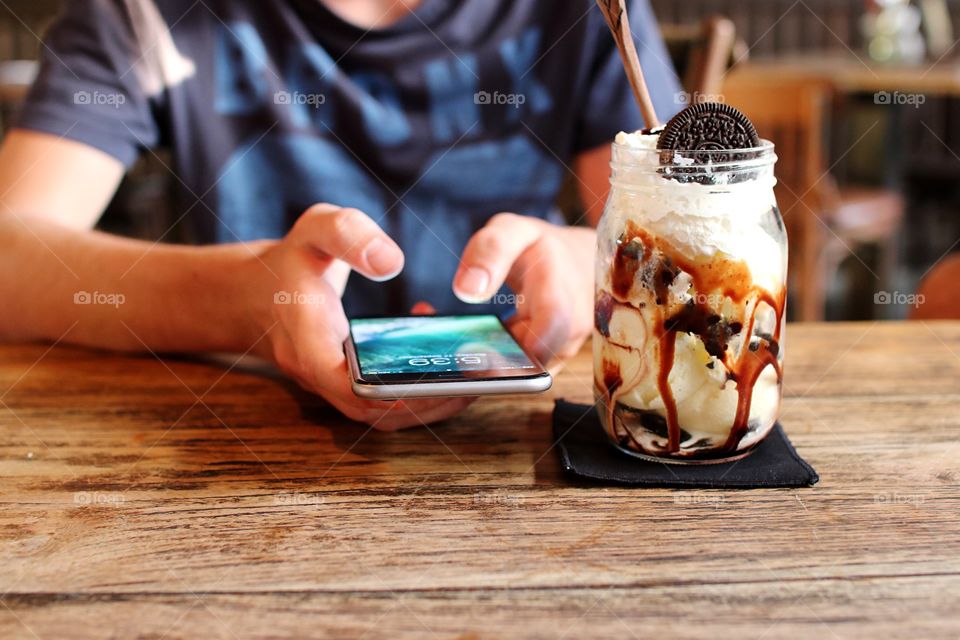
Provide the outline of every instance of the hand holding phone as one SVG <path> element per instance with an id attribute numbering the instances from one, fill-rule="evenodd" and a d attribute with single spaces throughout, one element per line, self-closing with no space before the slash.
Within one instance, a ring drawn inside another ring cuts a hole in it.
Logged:
<path id="1" fill-rule="evenodd" d="M 497 316 L 486 314 L 452 316 L 417 316 L 382 318 L 357 318 L 350 320 L 350 336 L 345 345 L 354 393 L 365 398 L 388 399 L 423 397 L 444 397 L 541 392 L 550 388 L 552 381 L 550 374 L 518 344 Z"/>
<path id="2" fill-rule="evenodd" d="M 491 217 L 487 224 L 473 235 L 464 250 L 460 266 L 454 279 L 453 292 L 465 303 L 487 302 L 507 283 L 516 301 L 516 313 L 509 320 L 510 330 L 524 348 L 553 370 L 565 360 L 576 355 L 590 335 L 593 327 L 594 281 L 593 266 L 596 247 L 596 235 L 593 229 L 557 225 L 530 217 L 509 213 L 501 213 Z"/>
<path id="3" fill-rule="evenodd" d="M 256 253 L 250 258 L 239 278 L 246 286 L 246 302 L 251 320 L 251 342 L 257 340 L 257 352 L 274 361 L 281 370 L 308 391 L 322 397 L 348 418 L 368 424 L 379 430 L 390 430 L 432 423 L 455 415 L 468 406 L 471 398 L 436 398 L 385 402 L 360 398 L 352 392 L 343 345 L 350 330 L 340 300 L 342 287 L 350 268 L 371 279 L 383 280 L 397 273 L 403 267 L 403 255 L 397 245 L 367 216 L 359 211 L 319 203 L 305 212 L 283 240 L 255 243 Z"/>

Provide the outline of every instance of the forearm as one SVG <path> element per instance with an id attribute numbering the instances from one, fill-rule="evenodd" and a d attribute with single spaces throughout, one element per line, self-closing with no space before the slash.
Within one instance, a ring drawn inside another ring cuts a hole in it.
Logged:
<path id="1" fill-rule="evenodd" d="M 266 267 L 257 261 L 260 244 L 207 247 L 181 247 L 127 239 L 92 231 L 76 231 L 44 220 L 0 214 L 0 296 L 4 311 L 0 316 L 0 340 L 57 340 L 86 346 L 133 351 L 247 351 L 261 335 L 262 319 L 272 300 Z"/>

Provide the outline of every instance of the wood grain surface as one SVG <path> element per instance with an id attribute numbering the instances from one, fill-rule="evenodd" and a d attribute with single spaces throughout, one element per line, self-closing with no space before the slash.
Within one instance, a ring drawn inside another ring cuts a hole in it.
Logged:
<path id="1" fill-rule="evenodd" d="M 738 491 L 635 489 L 594 485 L 564 477 L 549 439 L 553 398 L 590 401 L 591 360 L 586 351 L 573 361 L 548 395 L 484 399 L 447 424 L 383 434 L 349 422 L 277 377 L 241 364 L 178 358 L 127 357 L 48 345 L 0 346 L 0 638 L 128 637 L 159 638 L 329 637 L 452 638 L 592 637 L 913 638 L 960 637 L 960 323 L 855 323 L 788 326 L 783 424 L 802 454 L 823 477 L 815 488 Z"/>

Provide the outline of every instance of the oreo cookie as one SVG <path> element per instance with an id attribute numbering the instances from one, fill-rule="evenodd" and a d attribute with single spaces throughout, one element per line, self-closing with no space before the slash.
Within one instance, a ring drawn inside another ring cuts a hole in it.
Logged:
<path id="1" fill-rule="evenodd" d="M 661 151 L 660 162 L 663 166 L 673 164 L 675 151 L 684 151 L 683 158 L 693 163 L 701 165 L 727 162 L 731 159 L 730 155 L 716 152 L 726 150 L 738 150 L 759 147 L 760 138 L 752 122 L 742 112 L 727 104 L 706 102 L 692 105 L 679 112 L 664 126 L 657 143 L 657 148 Z M 673 168 L 671 177 L 682 181 L 686 172 L 681 168 Z M 685 176 L 698 182 L 709 181 L 708 177 L 701 175 Z M 700 173 L 695 170 L 689 173 L 695 174 Z"/>
<path id="2" fill-rule="evenodd" d="M 706 151 L 746 149 L 758 147 L 760 140 L 755 127 L 743 113 L 728 104 L 706 102 L 689 106 L 678 113 L 666 124 L 658 140 L 657 148 L 663 150 L 701 150 Z"/>

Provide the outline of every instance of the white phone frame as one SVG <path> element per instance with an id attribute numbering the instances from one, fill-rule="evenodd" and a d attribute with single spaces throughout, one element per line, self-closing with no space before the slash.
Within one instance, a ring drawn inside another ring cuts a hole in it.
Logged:
<path id="1" fill-rule="evenodd" d="M 551 388 L 553 382 L 550 373 L 534 358 L 527 353 L 528 358 L 539 368 L 528 377 L 483 379 L 426 380 L 422 382 L 384 383 L 371 383 L 363 379 L 352 335 L 348 335 L 344 347 L 351 379 L 352 390 L 357 396 L 369 399 L 384 400 L 436 397 L 451 397 L 540 393 Z"/>

